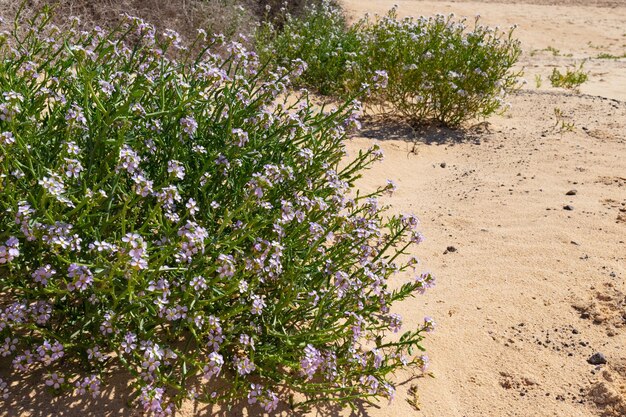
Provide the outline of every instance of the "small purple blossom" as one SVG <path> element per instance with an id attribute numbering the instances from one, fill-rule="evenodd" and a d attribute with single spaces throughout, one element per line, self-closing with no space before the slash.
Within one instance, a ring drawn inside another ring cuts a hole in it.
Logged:
<path id="1" fill-rule="evenodd" d="M 185 169 L 179 161 L 174 160 L 170 160 L 169 162 L 168 160 L 168 165 L 167 172 L 169 173 L 176 178 L 183 180 L 185 177 Z"/>
<path id="2" fill-rule="evenodd" d="M 188 117 L 185 117 L 180 120 L 180 124 L 184 132 L 188 134 L 191 137 L 193 137 L 198 127 L 198 125 L 195 119 L 191 116 L 186 116 Z"/>
<path id="3" fill-rule="evenodd" d="M 433 318 L 429 317 L 425 317 L 424 319 L 424 323 L 423 330 L 427 332 L 433 332 L 435 329 L 436 324 Z"/>
<path id="4" fill-rule="evenodd" d="M 65 118 L 67 122 L 71 125 L 76 126 L 83 128 L 87 128 L 87 121 L 84 115 L 83 109 L 81 107 L 74 103 L 68 111 Z"/>
<path id="5" fill-rule="evenodd" d="M 223 356 L 216 352 L 211 352 L 208 357 L 208 363 L 203 369 L 203 375 L 205 379 L 209 379 L 220 374 L 224 361 Z"/>
<path id="6" fill-rule="evenodd" d="M 264 307 L 266 307 L 266 304 L 263 297 L 261 296 L 255 295 L 251 295 L 252 303 L 251 313 L 255 315 L 261 315 Z"/>
<path id="7" fill-rule="evenodd" d="M 69 291 L 79 290 L 77 291 L 83 292 L 93 284 L 93 275 L 91 271 L 85 266 L 80 265 L 73 263 L 68 267 L 68 278 L 75 279 L 66 286 Z"/>
<path id="8" fill-rule="evenodd" d="M 17 238 L 11 236 L 5 243 L 5 245 L 0 245 L 0 264 L 3 264 L 11 262 L 20 255 L 19 246 L 19 242 Z"/>
<path id="9" fill-rule="evenodd" d="M 245 355 L 238 355 L 233 358 L 233 363 L 238 374 L 241 375 L 245 375 L 249 374 L 255 370 L 256 368 L 255 364 Z"/>
<path id="10" fill-rule="evenodd" d="M 1 133 L 0 134 L 0 145 L 7 145 L 5 146 L 11 145 L 16 142 L 13 133 L 11 132 L 6 131 Z"/>
<path id="11" fill-rule="evenodd" d="M 91 375 L 83 378 L 82 380 L 76 381 L 75 385 L 77 393 L 81 395 L 89 394 L 95 399 L 100 394 L 100 390 L 101 382 L 97 375 Z"/>
<path id="12" fill-rule="evenodd" d="M 304 355 L 300 362 L 301 374 L 306 377 L 307 381 L 311 379 L 321 365 L 323 361 L 320 351 L 313 347 L 312 345 L 308 344 L 304 349 Z"/>
<path id="13" fill-rule="evenodd" d="M 5 400 L 9 398 L 9 389 L 7 381 L 6 383 L 1 377 L 0 380 L 0 398 L 4 399 Z"/>
<path id="14" fill-rule="evenodd" d="M 242 147 L 246 145 L 247 144 L 249 140 L 248 133 L 242 130 L 242 129 L 237 128 L 232 130 L 232 132 L 236 139 L 236 144 L 238 147 Z"/>
<path id="15" fill-rule="evenodd" d="M 47 264 L 47 265 L 37 268 L 31 275 L 35 282 L 39 283 L 44 286 L 47 286 L 48 281 L 52 276 L 56 274 L 56 270 L 52 269 L 51 265 Z"/>
<path id="16" fill-rule="evenodd" d="M 59 376 L 56 372 L 51 374 L 47 374 L 44 379 L 46 385 L 51 387 L 58 390 L 65 381 L 65 377 Z"/>

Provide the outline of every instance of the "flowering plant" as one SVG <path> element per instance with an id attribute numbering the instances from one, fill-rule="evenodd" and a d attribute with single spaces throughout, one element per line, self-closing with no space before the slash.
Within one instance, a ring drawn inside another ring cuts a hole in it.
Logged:
<path id="1" fill-rule="evenodd" d="M 361 47 L 356 28 L 349 26 L 341 9 L 329 0 L 323 0 L 306 6 L 301 15 L 294 16 L 283 9 L 275 18 L 280 24 L 274 24 L 273 19 L 266 19 L 257 30 L 255 38 L 256 48 L 263 62 L 272 61 L 280 65 L 286 65 L 294 59 L 301 59 L 307 63 L 307 69 L 293 82 L 311 88 L 324 95 L 344 95 L 348 72 Z"/>
<path id="2" fill-rule="evenodd" d="M 354 89 L 381 70 L 386 72 L 389 80 L 387 88 L 372 97 L 372 104 L 388 105 L 414 123 L 435 120 L 448 125 L 457 125 L 469 119 L 484 117 L 507 108 L 504 98 L 519 86 L 518 79 L 522 72 L 512 69 L 521 54 L 520 42 L 513 38 L 514 27 L 507 31 L 481 25 L 477 16 L 472 29 L 467 25 L 465 19 L 456 20 L 455 15 L 398 19 L 397 9 L 393 8 L 384 16 L 373 19 L 366 17 L 360 23 L 361 48 L 358 60 L 359 64 L 354 66 L 354 79 L 358 82 Z"/>
<path id="3" fill-rule="evenodd" d="M 379 111 L 393 110 L 415 124 L 426 123 L 435 120 L 454 127 L 469 119 L 485 117 L 508 107 L 504 99 L 519 86 L 518 79 L 522 72 L 513 69 L 521 53 L 520 42 L 513 37 L 514 27 L 506 31 L 481 25 L 477 16 L 472 29 L 464 19 L 455 19 L 454 15 L 398 19 L 396 6 L 383 16 L 365 17 L 352 26 L 347 26 L 341 10 L 328 1 L 323 1 L 321 6 L 311 6 L 303 17 L 289 19 L 281 31 L 260 30 L 256 37 L 263 59 L 279 62 L 299 58 L 310 64 L 299 81 L 321 93 L 345 98 L 366 87 L 376 78 L 389 83 L 387 87 L 369 95 L 366 104 L 377 107 Z M 380 74 L 386 74 L 384 81 Z"/>
<path id="4" fill-rule="evenodd" d="M 401 317 L 391 311 L 393 304 L 433 285 L 432 275 L 422 274 L 402 285 L 389 282 L 391 276 L 416 266 L 408 255 L 421 238 L 413 216 L 387 216 L 377 198 L 394 188 L 387 184 L 365 195 L 354 189 L 354 182 L 369 165 L 383 156 L 375 147 L 346 162 L 343 140 L 357 125 L 358 102 L 351 100 L 334 109 L 315 107 L 306 94 L 288 94 L 289 79 L 304 71 L 304 63 L 260 73 L 257 56 L 240 45 L 201 33 L 191 46 L 172 30 L 158 35 L 150 24 L 132 17 L 111 33 L 98 28 L 86 32 L 56 29 L 45 13 L 1 36 L 0 67 L 0 272 L 0 356 L 12 359 L 11 369 L 0 369 L 0 397 L 10 396 L 10 386 L 29 373 L 41 371 L 49 390 L 98 396 L 110 370 L 122 365 L 135 385 L 139 405 L 156 416 L 170 413 L 186 397 L 213 403 L 228 403 L 243 398 L 272 412 L 282 399 L 300 407 L 323 401 L 350 402 L 360 398 L 393 397 L 392 372 L 408 366 L 424 366 L 426 357 L 414 354 L 432 321 L 393 337 L 402 327 Z"/>

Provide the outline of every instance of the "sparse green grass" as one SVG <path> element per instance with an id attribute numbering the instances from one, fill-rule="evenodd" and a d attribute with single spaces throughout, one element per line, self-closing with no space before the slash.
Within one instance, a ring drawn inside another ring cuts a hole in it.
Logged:
<path id="1" fill-rule="evenodd" d="M 559 56 L 572 57 L 573 55 L 572 53 L 562 54 L 560 50 L 552 46 L 548 46 L 547 48 L 541 49 L 535 49 L 530 52 L 530 56 L 533 57 L 538 53 L 541 52 L 547 52 L 551 53 L 555 57 Z"/>
<path id="2" fill-rule="evenodd" d="M 536 74 L 535 77 L 535 82 L 536 88 L 540 88 L 542 85 L 542 76 L 540 74 Z"/>
<path id="3" fill-rule="evenodd" d="M 594 58 L 599 59 L 608 59 L 615 60 L 619 59 L 626 58 L 626 52 L 625 52 L 620 55 L 615 55 L 608 53 L 601 53 L 599 54 Z"/>
<path id="4" fill-rule="evenodd" d="M 553 56 L 559 56 L 561 51 L 551 46 L 548 46 L 548 47 L 544 49 L 544 51 L 551 52 Z"/>
<path id="5" fill-rule="evenodd" d="M 575 130 L 575 123 L 566 121 L 567 116 L 563 112 L 560 108 L 554 108 L 554 114 L 556 120 L 552 130 L 559 132 L 557 133 L 562 134 L 565 132 L 571 132 Z"/>
<path id="6" fill-rule="evenodd" d="M 566 69 L 565 73 L 561 73 L 557 68 L 554 68 L 552 73 L 549 78 L 552 86 L 557 87 L 569 89 L 577 89 L 581 85 L 588 80 L 588 72 L 584 71 L 583 67 L 584 63 L 583 61 L 579 66 L 574 65 L 573 69 L 569 68 Z"/>

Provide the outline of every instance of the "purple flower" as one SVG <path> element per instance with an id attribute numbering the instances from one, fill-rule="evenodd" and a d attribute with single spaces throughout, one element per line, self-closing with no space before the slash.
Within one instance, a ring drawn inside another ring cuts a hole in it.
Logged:
<path id="1" fill-rule="evenodd" d="M 425 317 L 424 320 L 424 325 L 423 330 L 427 332 L 433 332 L 435 329 L 435 324 L 436 326 L 434 319 L 430 317 Z"/>
<path id="2" fill-rule="evenodd" d="M 203 369 L 203 374 L 204 378 L 208 380 L 214 376 L 218 376 L 220 374 L 224 361 L 223 356 L 216 352 L 210 352 L 207 365 Z"/>
<path id="3" fill-rule="evenodd" d="M 223 278 L 230 277 L 234 276 L 235 271 L 234 262 L 234 257 L 230 255 L 219 254 L 218 257 L 219 265 L 216 272 Z"/>
<path id="4" fill-rule="evenodd" d="M 249 404 L 253 404 L 257 402 L 259 398 L 262 394 L 263 386 L 259 384 L 255 384 L 253 383 L 249 385 L 251 386 L 251 388 L 248 394 L 248 402 Z"/>
<path id="5" fill-rule="evenodd" d="M 255 350 L 255 346 L 254 341 L 248 334 L 241 334 L 239 337 L 239 342 L 244 346 L 248 346 L 253 350 Z"/>
<path id="6" fill-rule="evenodd" d="M 16 350 L 18 341 L 17 339 L 9 337 L 6 337 L 4 342 L 0 347 L 0 356 L 4 357 L 8 356 Z"/>
<path id="7" fill-rule="evenodd" d="M 196 201 L 192 198 L 189 198 L 188 201 L 185 206 L 189 211 L 190 216 L 194 217 L 193 216 L 199 211 Z"/>
<path id="8" fill-rule="evenodd" d="M 75 159 L 65 158 L 65 165 L 63 169 L 65 174 L 68 178 L 78 178 L 80 174 L 84 169 L 80 161 Z"/>
<path id="9" fill-rule="evenodd" d="M 241 355 L 233 357 L 233 363 L 239 375 L 245 375 L 249 374 L 255 370 L 256 368 L 255 364 L 245 355 Z"/>
<path id="10" fill-rule="evenodd" d="M 120 345 L 124 351 L 126 353 L 130 353 L 135 350 L 137 346 L 136 341 L 137 343 L 137 337 L 134 333 L 130 332 L 127 332 L 123 340 Z"/>
<path id="11" fill-rule="evenodd" d="M 99 84 L 102 92 L 108 97 L 110 97 L 115 91 L 115 87 L 110 83 L 106 81 L 100 79 Z"/>
<path id="12" fill-rule="evenodd" d="M 259 400 L 259 403 L 264 410 L 268 413 L 270 413 L 277 409 L 279 398 L 274 392 L 267 390 L 264 397 Z"/>
<path id="13" fill-rule="evenodd" d="M 379 369 L 383 362 L 383 357 L 381 354 L 380 350 L 376 349 L 372 349 L 372 351 L 371 351 L 374 357 L 374 368 Z"/>
<path id="14" fill-rule="evenodd" d="M 76 381 L 75 385 L 77 392 L 81 395 L 90 394 L 95 399 L 100 393 L 100 388 L 101 382 L 99 378 L 95 375 L 91 375 L 83 378 L 82 380 Z"/>
<path id="15" fill-rule="evenodd" d="M 127 233 L 122 239 L 123 242 L 127 243 L 130 248 L 128 251 L 128 255 L 130 256 L 130 265 L 134 268 L 139 270 L 148 268 L 148 262 L 147 245 L 143 238 L 139 234 L 135 233 Z"/>
<path id="16" fill-rule="evenodd" d="M 256 295 L 251 295 L 252 303 L 251 313 L 255 315 L 261 315 L 264 307 L 266 307 L 266 304 L 263 297 Z"/>
<path id="17" fill-rule="evenodd" d="M 386 71 L 378 70 L 377 70 L 372 80 L 375 86 L 375 88 L 383 89 L 387 87 L 388 81 L 388 75 Z"/>
<path id="18" fill-rule="evenodd" d="M 44 266 L 37 268 L 31 275 L 35 282 L 37 282 L 44 286 L 46 286 L 48 282 L 48 279 L 52 277 L 57 272 L 48 264 Z"/>
<path id="19" fill-rule="evenodd" d="M 173 410 L 171 403 L 164 407 L 164 399 L 165 389 L 161 388 L 156 388 L 151 385 L 143 386 L 138 399 L 146 413 L 149 413 L 155 416 L 160 417 L 172 414 Z"/>
<path id="20" fill-rule="evenodd" d="M 68 278 L 74 278 L 74 281 L 68 284 L 67 287 L 68 291 L 72 291 L 77 290 L 83 292 L 93 284 L 93 276 L 90 270 L 85 266 L 78 265 L 72 262 L 68 268 Z"/>
<path id="21" fill-rule="evenodd" d="M 311 379 L 321 365 L 323 361 L 320 351 L 313 347 L 312 345 L 308 344 L 304 350 L 304 355 L 300 362 L 301 374 L 306 377 L 307 381 Z"/>
<path id="22" fill-rule="evenodd" d="M 192 279 L 190 283 L 194 290 L 197 291 L 203 290 L 207 289 L 206 279 L 201 276 L 197 276 Z"/>
<path id="23" fill-rule="evenodd" d="M 53 362 L 63 357 L 64 355 L 64 350 L 63 345 L 59 342 L 55 340 L 53 345 L 48 340 L 44 340 L 43 344 L 37 347 L 37 353 L 39 356 L 39 360 L 41 360 L 44 365 L 49 366 Z"/>
<path id="24" fill-rule="evenodd" d="M 81 107 L 74 103 L 68 111 L 65 118 L 67 122 L 71 125 L 77 125 L 82 128 L 86 128 L 87 121 L 84 115 L 83 110 Z"/>
<path id="25" fill-rule="evenodd" d="M 242 130 L 242 129 L 237 128 L 232 130 L 232 134 L 236 137 L 237 141 L 236 143 L 238 147 L 242 147 L 246 145 L 247 144 L 249 140 L 248 133 Z"/>
<path id="26" fill-rule="evenodd" d="M 5 131 L 5 132 L 0 133 L 0 144 L 3 145 L 8 145 L 6 146 L 13 144 L 15 141 L 15 139 L 12 132 Z"/>
<path id="27" fill-rule="evenodd" d="M 182 180 L 185 178 L 185 169 L 179 161 L 174 160 L 170 160 L 169 162 L 168 160 L 168 165 L 167 172 L 174 176 L 174 177 L 179 179 Z"/>
<path id="28" fill-rule="evenodd" d="M 19 242 L 17 238 L 11 236 L 5 243 L 5 245 L 0 245 L 0 264 L 8 263 L 12 261 L 20 255 L 19 246 Z"/>
<path id="29" fill-rule="evenodd" d="M 55 389 L 59 389 L 64 382 L 65 382 L 65 378 L 60 376 L 55 372 L 56 373 L 48 374 L 45 377 L 45 384 L 54 388 Z"/>
<path id="30" fill-rule="evenodd" d="M 421 275 L 417 276 L 415 280 L 417 285 L 418 285 L 417 290 L 420 294 L 424 294 L 427 289 L 432 288 L 435 286 L 435 279 L 431 274 L 427 273 L 422 273 Z"/>
<path id="31" fill-rule="evenodd" d="M 378 379 L 372 375 L 368 375 L 366 376 L 364 375 L 360 377 L 360 383 L 363 385 L 368 387 L 368 393 L 373 395 L 377 394 L 380 383 Z"/>
<path id="32" fill-rule="evenodd" d="M 0 379 L 0 398 L 5 399 L 5 400 L 8 399 L 9 395 L 8 383 L 6 382 L 1 378 Z"/>
<path id="33" fill-rule="evenodd" d="M 186 116 L 188 117 L 185 117 L 180 120 L 180 124 L 184 132 L 188 134 L 191 138 L 194 135 L 197 129 L 198 125 L 195 119 L 191 116 Z"/>
<path id="34" fill-rule="evenodd" d="M 388 317 L 389 329 L 393 331 L 393 333 L 398 333 L 400 330 L 402 326 L 402 320 L 401 315 L 393 313 L 395 314 L 390 314 Z"/>

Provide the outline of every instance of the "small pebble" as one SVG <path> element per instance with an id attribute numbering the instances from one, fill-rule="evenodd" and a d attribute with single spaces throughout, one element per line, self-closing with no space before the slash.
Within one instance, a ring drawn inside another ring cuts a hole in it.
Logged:
<path id="1" fill-rule="evenodd" d="M 606 364 L 607 360 L 605 356 L 601 353 L 599 352 L 595 352 L 587 361 L 588 363 L 593 365 L 597 365 Z"/>
<path id="2" fill-rule="evenodd" d="M 574 210 L 574 207 L 571 205 L 566 205 L 562 208 L 565 210 L 570 211 Z"/>
<path id="3" fill-rule="evenodd" d="M 448 246 L 444 252 L 444 254 L 451 253 L 453 253 L 457 251 L 456 247 L 452 246 Z"/>
<path id="4" fill-rule="evenodd" d="M 568 196 L 572 196 L 577 195 L 577 190 L 573 189 L 569 191 L 565 194 Z"/>

